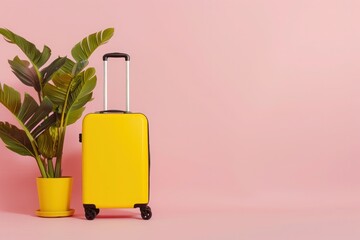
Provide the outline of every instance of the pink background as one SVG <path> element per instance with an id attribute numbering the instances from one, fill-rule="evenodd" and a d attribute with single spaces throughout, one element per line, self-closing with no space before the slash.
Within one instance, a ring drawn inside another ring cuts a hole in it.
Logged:
<path id="1" fill-rule="evenodd" d="M 6 27 L 32 41 L 41 49 L 45 43 L 53 49 L 53 59 L 59 55 L 70 55 L 71 47 L 86 35 L 108 27 L 115 27 L 115 35 L 108 44 L 99 48 L 89 61 L 98 71 L 98 83 L 95 93 L 95 100 L 88 105 L 86 113 L 102 109 L 102 55 L 107 52 L 122 51 L 131 54 L 131 107 L 133 111 L 146 113 L 150 121 L 151 153 L 151 205 L 155 215 L 148 223 L 139 222 L 137 210 L 105 211 L 105 216 L 90 223 L 83 220 L 81 193 L 81 144 L 77 141 L 82 126 L 80 121 L 68 128 L 65 150 L 64 174 L 75 177 L 72 205 L 77 211 L 74 219 L 44 219 L 33 217 L 37 204 L 35 181 L 38 171 L 34 160 L 16 155 L 0 144 L 0 239 L 20 239 L 21 235 L 45 237 L 61 225 L 61 238 L 75 236 L 99 236 L 118 234 L 134 239 L 143 238 L 142 232 L 152 238 L 173 239 L 359 239 L 360 207 L 360 80 L 360 2 L 355 0 L 318 0 L 272 1 L 260 0 L 132 1 L 106 0 L 102 1 L 68 0 L 53 2 L 42 0 L 25 1 L 14 0 L 3 2 L 0 18 L 0 27 Z M 0 82 L 26 90 L 11 72 L 7 60 L 21 53 L 17 48 L 0 40 Z M 111 107 L 121 106 L 123 98 L 121 86 L 114 84 L 112 89 L 117 89 L 111 100 Z M 110 64 L 110 77 L 122 79 L 121 63 Z M 1 120 L 14 121 L 11 115 L 1 106 Z M 19 223 L 24 227 L 21 233 L 16 230 Z"/>

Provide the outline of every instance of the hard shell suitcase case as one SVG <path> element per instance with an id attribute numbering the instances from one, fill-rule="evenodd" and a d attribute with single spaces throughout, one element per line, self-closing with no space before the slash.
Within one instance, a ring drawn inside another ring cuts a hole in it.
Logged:
<path id="1" fill-rule="evenodd" d="M 81 140 L 82 142 L 82 154 L 83 158 L 82 163 L 83 203 L 86 219 L 92 220 L 99 214 L 100 208 L 135 208 L 139 207 L 142 218 L 146 220 L 150 219 L 152 215 L 151 209 L 148 205 L 149 199 L 149 182 L 150 164 L 148 122 L 147 118 L 142 113 L 131 113 L 129 107 L 129 66 L 130 58 L 128 54 L 120 53 L 108 53 L 103 56 L 104 64 L 104 110 L 86 115 L 83 120 Z M 107 109 L 107 62 L 109 58 L 125 58 L 126 64 L 126 111 Z"/>

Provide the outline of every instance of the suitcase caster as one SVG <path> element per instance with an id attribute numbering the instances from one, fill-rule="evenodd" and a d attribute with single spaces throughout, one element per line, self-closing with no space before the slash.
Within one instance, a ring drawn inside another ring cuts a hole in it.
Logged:
<path id="1" fill-rule="evenodd" d="M 152 216 L 152 212 L 150 207 L 148 206 L 142 206 L 144 207 L 140 207 L 140 210 L 142 219 L 147 220 L 149 220 Z"/>
<path id="2" fill-rule="evenodd" d="M 91 220 L 95 219 L 95 217 L 99 214 L 100 210 L 99 209 L 94 206 L 96 205 L 84 205 L 85 216 L 87 220 Z"/>

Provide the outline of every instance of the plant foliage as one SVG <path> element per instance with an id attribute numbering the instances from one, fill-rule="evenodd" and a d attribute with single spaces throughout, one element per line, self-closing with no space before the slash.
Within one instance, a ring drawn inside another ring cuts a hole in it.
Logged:
<path id="1" fill-rule="evenodd" d="M 65 137 L 66 127 L 80 119 L 87 103 L 92 100 L 92 94 L 96 84 L 96 73 L 94 68 L 88 67 L 88 60 L 92 53 L 100 46 L 106 43 L 113 35 L 114 29 L 110 28 L 91 34 L 75 45 L 71 52 L 74 61 L 66 57 L 58 57 L 46 66 L 51 54 L 51 49 L 45 45 L 41 52 L 33 43 L 5 28 L 0 28 L 0 33 L 8 43 L 17 45 L 28 59 L 21 59 L 17 56 L 8 61 L 15 76 L 24 84 L 33 88 L 38 96 L 37 102 L 30 94 L 25 93 L 22 102 L 20 93 L 12 87 L 0 83 L 0 103 L 12 113 L 17 121 L 17 126 L 9 123 L 0 121 L 0 137 L 9 149 L 21 155 L 35 157 L 42 177 L 61 177 L 62 167 L 62 156 Z"/>

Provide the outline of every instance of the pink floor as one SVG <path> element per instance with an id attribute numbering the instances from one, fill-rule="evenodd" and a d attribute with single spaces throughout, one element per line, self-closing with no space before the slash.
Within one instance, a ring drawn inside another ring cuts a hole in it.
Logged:
<path id="1" fill-rule="evenodd" d="M 76 212 L 73 217 L 67 218 L 48 219 L 36 217 L 30 209 L 19 212 L 4 211 L 0 212 L 0 239 L 116 239 L 220 239 L 293 240 L 297 239 L 316 240 L 323 239 L 330 240 L 334 239 L 355 240 L 360 239 L 360 206 L 353 204 L 327 204 L 321 205 L 321 203 L 313 204 L 294 205 L 288 204 L 262 206 L 254 204 L 244 203 L 212 201 L 206 205 L 198 202 L 192 204 L 185 199 L 182 204 L 178 202 L 174 204 L 162 203 L 155 201 L 151 204 L 153 212 L 153 218 L 148 221 L 142 220 L 138 211 L 133 209 L 115 210 L 102 210 L 99 216 L 93 221 L 85 220 L 80 204 L 76 204 Z"/>
<path id="2" fill-rule="evenodd" d="M 342 239 L 351 240 L 360 239 L 360 209 L 325 209 L 316 211 L 308 209 L 211 209 L 180 211 L 174 210 L 166 211 L 162 209 L 154 208 L 155 213 L 153 218 L 148 221 L 140 220 L 136 211 L 107 211 L 93 221 L 86 221 L 79 212 L 71 218 L 48 219 L 35 217 L 30 215 L 5 212 L 0 213 L 1 226 L 0 239 L 113 239 L 117 238 L 128 239 L 277 239 L 328 239 Z"/>

